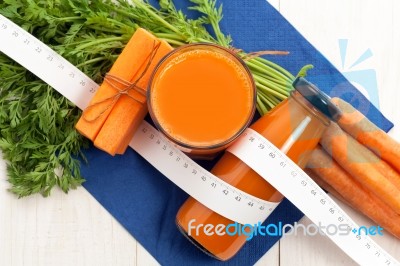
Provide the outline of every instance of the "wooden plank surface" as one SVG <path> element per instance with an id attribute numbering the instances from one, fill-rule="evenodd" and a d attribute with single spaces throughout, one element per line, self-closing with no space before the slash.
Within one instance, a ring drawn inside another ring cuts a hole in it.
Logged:
<path id="1" fill-rule="evenodd" d="M 158 265 L 153 257 L 130 236 L 118 223 L 85 189 L 81 188 L 66 195 L 59 191 L 54 191 L 51 198 L 45 199 L 40 196 L 19 199 L 6 191 L 8 185 L 6 178 L 4 161 L 0 161 L 0 265 L 148 265 Z M 383 113 L 396 124 L 400 125 L 400 104 L 396 104 L 400 97 L 399 85 L 400 53 L 400 2 L 395 0 L 387 1 L 366 0 L 338 1 L 318 0 L 269 0 L 273 5 L 317 48 L 340 70 L 345 72 L 370 68 L 376 71 L 379 93 L 380 107 Z M 354 263 L 326 238 L 320 236 L 308 237 L 300 236 L 286 236 L 259 260 L 258 265 L 353 265 Z M 375 240 L 384 246 L 393 255 L 400 259 L 400 241 L 386 235 Z M 342 67 L 338 45 L 338 39 L 348 39 L 347 63 Z M 374 56 L 350 70 L 349 66 L 367 49 L 371 49 Z M 400 129 L 397 125 L 389 134 L 400 140 Z M 358 222 L 366 225 L 371 222 L 354 213 Z M 305 218 L 303 222 L 308 225 L 309 220 Z"/>

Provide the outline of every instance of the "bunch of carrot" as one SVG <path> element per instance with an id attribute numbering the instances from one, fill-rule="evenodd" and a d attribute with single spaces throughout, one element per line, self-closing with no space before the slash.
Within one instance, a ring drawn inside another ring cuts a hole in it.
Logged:
<path id="1" fill-rule="evenodd" d="M 94 142 L 94 145 L 112 155 L 124 153 L 137 128 L 147 113 L 146 96 L 146 91 L 151 75 L 152 71 L 160 60 L 169 52 L 174 49 L 166 42 L 158 39 L 150 33 L 142 28 L 138 28 L 131 38 L 122 52 L 119 56 L 109 72 L 109 77 L 113 77 L 108 80 L 103 82 L 76 125 L 76 129 L 83 135 Z"/>
<path id="2" fill-rule="evenodd" d="M 347 102 L 337 98 L 332 98 L 333 102 L 342 110 L 342 114 L 337 123 L 332 123 L 321 138 L 319 146 L 311 155 L 306 171 L 319 185 L 330 193 L 364 214 L 400 239 L 400 144 L 379 128 Z"/>

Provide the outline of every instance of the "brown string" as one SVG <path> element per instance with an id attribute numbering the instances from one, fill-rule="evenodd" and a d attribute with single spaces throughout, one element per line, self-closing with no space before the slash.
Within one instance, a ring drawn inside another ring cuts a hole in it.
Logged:
<path id="1" fill-rule="evenodd" d="M 258 57 L 264 55 L 287 55 L 290 53 L 287 51 L 273 51 L 267 50 L 252 52 L 242 55 L 239 54 L 243 54 L 244 53 L 242 49 L 231 47 L 230 50 L 238 55 L 242 56 L 241 57 L 242 59 L 246 61 L 253 59 L 253 58 Z"/>
<path id="2" fill-rule="evenodd" d="M 99 118 L 111 108 L 118 100 L 122 95 L 125 95 L 142 105 L 146 103 L 146 100 L 139 99 L 129 94 L 129 91 L 133 90 L 146 97 L 146 90 L 136 85 L 141 80 L 148 70 L 162 42 L 155 43 L 154 41 L 152 50 L 148 58 L 148 60 L 144 69 L 136 80 L 132 82 L 127 81 L 115 75 L 108 73 L 105 74 L 104 82 L 106 82 L 113 88 L 117 91 L 116 94 L 113 95 L 98 102 L 94 103 L 87 107 L 83 113 L 82 117 L 85 121 L 89 122 L 93 122 Z M 90 109 L 107 102 L 111 101 L 98 115 L 93 118 L 87 118 L 87 114 Z"/>

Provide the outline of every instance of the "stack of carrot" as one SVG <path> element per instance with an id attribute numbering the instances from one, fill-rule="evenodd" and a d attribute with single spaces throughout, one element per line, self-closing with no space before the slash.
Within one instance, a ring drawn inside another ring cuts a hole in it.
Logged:
<path id="1" fill-rule="evenodd" d="M 145 94 L 152 71 L 160 60 L 169 52 L 174 49 L 166 42 L 159 40 L 150 33 L 140 27 L 136 31 L 108 73 L 110 78 L 108 81 L 104 81 L 92 99 L 89 105 L 76 125 L 76 129 L 83 135 L 93 141 L 95 146 L 107 152 L 112 155 L 124 153 L 137 128 L 140 124 L 147 112 L 146 98 Z M 133 89 L 126 89 L 130 84 Z M 120 93 L 125 90 L 126 93 Z"/>
<path id="2" fill-rule="evenodd" d="M 311 155 L 306 171 L 320 186 L 335 196 L 347 203 L 355 209 L 363 213 L 395 236 L 400 238 L 400 144 L 376 126 L 350 104 L 338 98 L 333 98 L 334 103 L 342 110 L 343 114 L 337 123 L 332 123 L 323 136 L 318 147 Z"/>

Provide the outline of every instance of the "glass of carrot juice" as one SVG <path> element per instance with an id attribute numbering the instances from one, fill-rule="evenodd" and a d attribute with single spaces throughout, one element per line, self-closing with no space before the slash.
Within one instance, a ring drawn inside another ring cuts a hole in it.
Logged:
<path id="1" fill-rule="evenodd" d="M 243 61 L 233 52 L 225 48 L 212 44 L 199 43 L 186 45 L 176 49 L 165 56 L 159 63 L 154 71 L 149 84 L 148 95 L 148 104 L 149 112 L 157 128 L 173 143 L 180 149 L 193 158 L 202 159 L 212 159 L 217 153 L 225 148 L 237 138 L 247 127 L 251 121 L 255 111 L 256 91 L 252 75 Z"/>

